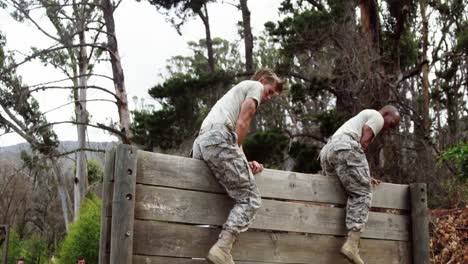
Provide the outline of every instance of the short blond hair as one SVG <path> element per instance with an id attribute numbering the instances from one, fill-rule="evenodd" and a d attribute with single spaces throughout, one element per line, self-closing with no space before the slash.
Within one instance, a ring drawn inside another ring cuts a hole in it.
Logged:
<path id="1" fill-rule="evenodd" d="M 258 81 L 259 79 L 263 77 L 266 81 L 267 83 L 271 84 L 275 84 L 275 89 L 278 93 L 282 93 L 283 91 L 283 86 L 285 82 L 277 76 L 276 72 L 275 74 L 271 69 L 267 67 L 263 67 L 255 72 L 251 79 L 252 80 Z"/>

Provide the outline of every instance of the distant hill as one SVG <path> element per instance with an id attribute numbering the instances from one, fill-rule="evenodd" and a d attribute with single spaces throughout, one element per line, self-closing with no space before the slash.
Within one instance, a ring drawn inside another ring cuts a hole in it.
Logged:
<path id="1" fill-rule="evenodd" d="M 20 164 L 20 153 L 24 150 L 30 153 L 31 151 L 30 145 L 27 143 L 22 143 L 18 144 L 5 147 L 0 147 L 0 159 L 3 160 L 16 161 Z M 88 142 L 87 145 L 88 148 L 103 150 L 109 150 L 118 143 L 116 142 Z M 72 151 L 78 148 L 78 141 L 61 141 L 59 147 L 60 152 L 65 152 Z M 62 165 L 67 169 L 73 168 L 75 156 L 74 152 L 61 159 Z M 90 160 L 94 159 L 99 161 L 102 166 L 104 166 L 104 156 L 105 156 L 103 152 L 87 152 L 87 159 Z"/>

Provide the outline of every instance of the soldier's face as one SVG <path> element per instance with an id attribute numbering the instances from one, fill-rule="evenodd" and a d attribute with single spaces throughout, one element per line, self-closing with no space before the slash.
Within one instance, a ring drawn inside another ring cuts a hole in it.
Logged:
<path id="1" fill-rule="evenodd" d="M 389 116 L 384 119 L 384 128 L 385 130 L 392 129 L 398 126 L 400 122 L 400 120 L 399 116 Z"/>
<path id="2" fill-rule="evenodd" d="M 262 96 L 262 102 L 265 102 L 271 100 L 274 96 L 278 95 L 278 94 L 275 89 L 276 84 L 274 84 L 264 83 L 263 86 L 264 86 L 264 90 Z"/>

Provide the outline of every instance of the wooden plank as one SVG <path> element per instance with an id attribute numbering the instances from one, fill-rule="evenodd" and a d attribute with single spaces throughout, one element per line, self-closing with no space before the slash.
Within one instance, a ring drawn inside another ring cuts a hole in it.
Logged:
<path id="1" fill-rule="evenodd" d="M 339 249 L 344 241 L 343 237 L 316 235 L 301 235 L 255 231 L 248 231 L 240 235 L 233 248 L 233 256 L 236 261 L 276 263 L 331 263 L 335 264 L 348 263 L 339 253 Z M 189 225 L 166 223 L 158 221 L 149 221 L 135 220 L 134 255 L 197 258 L 204 258 L 210 248 L 216 240 L 220 229 L 214 228 L 206 228 Z M 396 241 L 362 239 L 360 253 L 366 263 L 377 263 L 381 264 L 392 263 L 410 263 L 410 258 L 408 246 L 408 242 Z"/>
<path id="2" fill-rule="evenodd" d="M 430 241 L 429 232 L 428 212 L 427 203 L 427 189 L 425 183 L 417 183 L 413 184 L 410 184 L 411 202 L 411 209 L 412 231 L 413 252 L 412 252 L 414 264 L 429 264 L 430 259 L 429 250 L 429 239 Z"/>
<path id="3" fill-rule="evenodd" d="M 103 179 L 102 200 L 102 207 L 101 220 L 99 250 L 99 264 L 110 264 L 108 256 L 110 255 L 106 254 L 107 249 L 106 245 L 110 243 L 110 219 L 107 218 L 107 214 L 108 204 L 111 204 L 112 199 L 112 195 L 111 188 L 113 188 L 113 183 L 110 181 L 113 180 L 114 167 L 115 163 L 115 149 L 111 150 L 106 152 L 105 159 L 104 175 Z"/>
<path id="4" fill-rule="evenodd" d="M 133 264 L 212 264 L 204 259 L 179 258 L 169 257 L 154 256 L 150 256 L 134 255 L 133 258 Z M 277 264 L 277 262 L 257 262 L 236 261 L 236 264 Z M 293 263 L 296 264 L 301 264 L 299 263 Z"/>
<path id="5" fill-rule="evenodd" d="M 155 220 L 196 224 L 223 225 L 233 204 L 232 200 L 226 195 L 143 185 L 137 184 L 137 191 L 135 213 L 137 219 Z M 334 235 L 346 235 L 344 224 L 344 209 L 281 201 L 263 199 L 263 204 L 251 228 L 271 230 L 299 232 Z M 364 232 L 362 236 L 368 238 L 399 240 L 408 240 L 409 216 L 371 212 Z"/>
<path id="6" fill-rule="evenodd" d="M 138 166 L 137 183 L 186 189 L 190 189 L 210 192 L 223 193 L 224 191 L 216 181 L 203 161 L 175 156 L 141 151 L 139 151 L 138 156 L 139 162 Z M 346 198 L 340 183 L 336 178 L 317 175 L 265 169 L 261 174 L 256 175 L 257 184 L 263 197 L 317 202 L 339 204 L 346 204 Z M 383 183 L 374 188 L 372 206 L 375 207 L 409 210 L 409 191 L 407 185 L 403 185 Z"/>
<path id="7" fill-rule="evenodd" d="M 126 145 L 119 145 L 116 152 L 115 159 L 114 182 L 114 186 L 112 208 L 111 238 L 110 264 L 127 264 L 132 262 L 132 256 L 133 232 L 135 199 L 135 188 L 137 164 L 137 152 L 136 148 Z"/>

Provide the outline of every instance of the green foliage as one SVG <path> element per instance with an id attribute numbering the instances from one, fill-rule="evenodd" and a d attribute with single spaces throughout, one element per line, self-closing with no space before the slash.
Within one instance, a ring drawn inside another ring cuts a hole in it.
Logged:
<path id="1" fill-rule="evenodd" d="M 9 54 L 7 57 L 2 47 L 5 45 L 5 39 L 0 35 L 0 105 L 16 116 L 24 121 L 13 122 L 13 126 L 28 128 L 28 131 L 24 131 L 27 137 L 28 141 L 33 141 L 38 142 L 31 147 L 36 150 L 45 155 L 50 155 L 58 145 L 58 141 L 57 136 L 48 124 L 47 120 L 40 111 L 38 102 L 32 97 L 28 87 L 23 84 L 21 79 L 16 73 L 14 60 Z M 0 115 L 0 128 L 8 132 L 13 128 L 10 122 Z"/>
<path id="2" fill-rule="evenodd" d="M 315 173 L 321 170 L 320 163 L 317 159 L 318 154 L 320 150 L 315 146 L 299 142 L 293 142 L 290 147 L 289 154 L 295 161 L 295 165 L 292 171 L 307 173 Z"/>
<path id="3" fill-rule="evenodd" d="M 170 78 L 180 76 L 178 75 L 196 77 L 206 75 L 211 73 L 209 68 L 207 55 L 207 47 L 205 39 L 200 39 L 198 42 L 194 41 L 187 42 L 188 48 L 193 53 L 189 56 L 175 56 L 170 59 L 166 67 Z M 232 43 L 226 40 L 219 38 L 212 38 L 213 55 L 216 62 L 215 69 L 216 71 L 225 72 L 238 72 L 242 70 L 242 62 L 238 44 L 234 42 Z"/>
<path id="4" fill-rule="evenodd" d="M 104 172 L 103 169 L 100 164 L 99 161 L 95 160 L 88 160 L 87 165 L 88 177 L 88 181 L 90 185 L 91 185 L 98 182 L 102 182 Z M 73 174 L 76 175 L 76 164 L 73 168 Z"/>
<path id="5" fill-rule="evenodd" d="M 316 117 L 319 122 L 321 135 L 326 138 L 331 136 L 347 119 L 347 118 L 348 117 L 343 114 L 339 113 L 335 110 L 330 110 L 317 115 Z"/>
<path id="6" fill-rule="evenodd" d="M 190 18 L 196 13 L 201 11 L 203 5 L 211 0 L 148 0 L 148 2 L 156 7 L 158 11 L 168 16 L 168 21 L 171 22 L 178 32 L 180 34 L 181 34 L 180 30 L 182 25 Z M 136 1 L 142 1 L 138 0 Z"/>
<path id="7" fill-rule="evenodd" d="M 22 254 L 22 250 L 21 243 L 20 239 L 17 233 L 14 229 L 10 229 L 9 233 L 8 252 L 7 260 L 7 264 L 16 264 L 16 260 L 19 258 L 24 257 L 20 254 Z M 0 253 L 0 259 L 2 259 L 1 257 L 3 253 L 3 249 Z"/>
<path id="8" fill-rule="evenodd" d="M 465 21 L 461 26 L 457 33 L 457 50 L 466 54 L 468 54 L 468 21 Z"/>
<path id="9" fill-rule="evenodd" d="M 466 182 L 468 179 L 468 142 L 460 142 L 458 145 L 443 152 L 439 157 L 440 161 L 445 161 L 453 163 L 455 165 L 459 179 Z"/>
<path id="10" fill-rule="evenodd" d="M 82 256 L 86 258 L 86 263 L 93 264 L 98 264 L 99 244 L 101 209 L 102 202 L 95 194 L 89 194 L 81 205 L 79 218 L 76 222 L 70 225 L 69 231 L 61 245 L 58 256 L 58 263 L 65 264 L 75 263 L 78 256 Z"/>
<path id="11" fill-rule="evenodd" d="M 468 142 L 460 142 L 459 144 L 441 153 L 439 157 L 439 163 L 444 162 L 448 162 L 454 165 L 457 172 L 456 177 L 448 177 L 441 179 L 437 182 L 433 183 L 431 187 L 434 190 L 428 202 L 431 208 L 436 208 L 440 207 L 447 208 L 463 207 L 467 205 L 468 197 Z"/>
<path id="12" fill-rule="evenodd" d="M 177 56 L 169 60 L 167 68 L 169 76 L 162 84 L 156 85 L 148 91 L 152 97 L 160 102 L 162 107 L 159 111 L 149 112 L 145 110 L 133 112 L 134 120 L 132 128 L 135 142 L 141 145 L 147 150 L 151 150 L 155 147 L 166 149 L 178 146 L 183 140 L 194 137 L 208 111 L 227 90 L 235 80 L 235 72 L 242 67 L 236 45 L 215 37 L 213 44 L 216 63 L 216 72 L 210 73 L 205 55 L 206 51 L 206 44 L 203 39 L 198 42 L 189 42 L 188 44 L 193 53 L 191 56 Z"/>
<path id="13" fill-rule="evenodd" d="M 428 206 L 431 208 L 462 208 L 468 205 L 468 181 L 458 178 L 447 178 L 445 179 L 441 179 L 430 186 L 433 191 L 430 195 L 428 199 Z"/>
<path id="14" fill-rule="evenodd" d="M 288 144 L 288 139 L 286 135 L 279 130 L 275 129 L 261 132 L 257 132 L 250 135 L 244 140 L 243 147 L 244 152 L 248 160 L 255 160 L 261 163 L 265 166 L 271 168 L 280 168 L 281 164 L 285 157 L 284 152 Z"/>
<path id="15" fill-rule="evenodd" d="M 104 173 L 103 169 L 100 164 L 97 160 L 88 160 L 87 164 L 88 174 L 88 180 L 90 185 L 98 182 L 102 182 L 103 177 Z"/>
<path id="16" fill-rule="evenodd" d="M 48 263 L 47 248 L 47 244 L 45 240 L 37 235 L 38 234 L 33 234 L 30 238 L 25 241 L 23 241 L 22 246 L 23 247 L 22 251 L 22 255 L 24 258 L 26 263 L 32 263 L 39 264 Z"/>
<path id="17" fill-rule="evenodd" d="M 46 241 L 34 233 L 30 238 L 22 240 L 14 229 L 10 229 L 9 238 L 8 251 L 7 264 L 16 264 L 16 260 L 20 258 L 24 258 L 26 263 L 43 264 L 48 263 L 48 252 L 47 245 Z M 3 251 L 0 251 L 0 259 L 2 259 L 2 255 Z"/>

